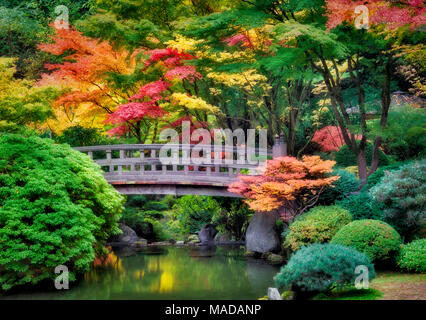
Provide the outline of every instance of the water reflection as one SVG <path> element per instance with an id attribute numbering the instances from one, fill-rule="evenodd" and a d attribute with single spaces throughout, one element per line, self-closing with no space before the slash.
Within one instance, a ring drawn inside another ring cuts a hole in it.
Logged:
<path id="1" fill-rule="evenodd" d="M 256 299 L 266 294 L 268 286 L 273 284 L 272 278 L 278 272 L 279 267 L 269 265 L 259 261 L 252 262 L 243 257 L 243 252 L 240 248 L 218 247 L 150 247 L 137 250 L 130 248 L 117 248 L 104 260 L 95 262 L 97 267 L 86 275 L 84 280 L 67 291 L 14 296 L 10 296 L 7 298 L 50 299 Z"/>

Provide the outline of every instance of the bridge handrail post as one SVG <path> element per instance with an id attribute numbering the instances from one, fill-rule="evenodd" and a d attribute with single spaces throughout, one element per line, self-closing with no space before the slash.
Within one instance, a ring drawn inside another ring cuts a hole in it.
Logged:
<path id="1" fill-rule="evenodd" d="M 143 175 L 145 171 L 144 158 L 145 160 L 144 148 L 139 148 L 139 158 L 141 162 L 140 167 L 139 165 L 140 171 L 140 173 Z"/>
<path id="2" fill-rule="evenodd" d="M 106 159 L 108 164 L 109 162 L 108 168 L 109 166 L 109 171 L 110 173 L 114 172 L 114 167 L 111 162 L 112 160 L 112 150 L 106 150 Z"/>
<path id="3" fill-rule="evenodd" d="M 287 143 L 286 143 L 284 134 L 279 135 L 281 136 L 276 135 L 275 138 L 274 145 L 272 150 L 272 154 L 273 158 L 283 157 L 287 156 Z"/>

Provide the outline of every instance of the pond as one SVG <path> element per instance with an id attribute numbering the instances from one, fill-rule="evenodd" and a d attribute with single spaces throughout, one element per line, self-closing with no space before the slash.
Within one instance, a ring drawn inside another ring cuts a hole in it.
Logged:
<path id="1" fill-rule="evenodd" d="M 153 299 L 228 299 L 232 300 L 245 299 L 257 299 L 267 294 L 267 288 L 274 285 L 273 278 L 281 267 L 269 264 L 261 260 L 243 257 L 244 250 L 238 247 L 223 246 L 225 247 L 182 247 L 164 246 L 162 247 L 148 247 L 135 251 L 130 248 L 116 248 L 103 263 L 108 267 L 96 268 L 85 275 L 83 280 L 74 285 L 70 284 L 69 290 L 15 294 L 2 297 L 8 299 Z"/>

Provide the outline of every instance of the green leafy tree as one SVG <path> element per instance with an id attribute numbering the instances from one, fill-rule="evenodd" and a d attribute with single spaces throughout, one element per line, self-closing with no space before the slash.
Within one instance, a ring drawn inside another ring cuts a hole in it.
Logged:
<path id="1" fill-rule="evenodd" d="M 173 217 L 176 221 L 179 229 L 182 234 L 198 233 L 204 225 L 211 223 L 213 216 L 218 213 L 221 209 L 217 201 L 215 201 L 212 197 L 204 196 L 196 196 L 188 195 L 177 199 L 173 207 Z"/>
<path id="2" fill-rule="evenodd" d="M 59 93 L 58 90 L 47 88 L 41 88 L 33 87 L 35 81 L 15 79 L 14 76 L 16 70 L 15 65 L 15 59 L 11 58 L 0 58 L 0 131 L 5 131 L 14 132 L 24 130 L 26 126 L 35 128 L 40 124 L 53 115 L 50 105 L 51 101 L 55 99 Z"/>
<path id="3" fill-rule="evenodd" d="M 216 210 L 212 218 L 212 222 L 216 225 L 219 232 L 224 233 L 229 233 L 237 240 L 241 240 L 248 226 L 250 218 L 251 218 L 254 212 L 240 199 L 236 199 L 232 198 L 231 199 L 223 198 L 217 200 L 222 208 L 222 210 Z"/>
<path id="4" fill-rule="evenodd" d="M 426 110 L 419 108 L 414 108 L 410 106 L 401 106 L 403 107 L 394 108 L 389 112 L 387 124 L 384 128 L 380 127 L 378 121 L 374 121 L 372 131 L 377 134 L 381 134 L 383 140 L 382 144 L 387 153 L 396 155 L 400 161 L 404 161 L 413 158 L 424 156 L 426 147 Z"/>
<path id="5" fill-rule="evenodd" d="M 25 1 L 15 0 L 2 0 L 2 6 L 12 9 L 16 9 L 30 16 L 35 20 L 40 23 L 47 25 L 56 18 L 55 7 L 62 5 L 67 7 L 69 15 L 70 21 L 78 20 L 91 12 L 95 7 L 96 0 L 29 0 Z"/>
<path id="6" fill-rule="evenodd" d="M 335 159 L 338 165 L 342 167 L 357 166 L 357 160 L 356 156 L 352 151 L 347 145 L 343 145 L 334 155 L 334 159 Z M 379 165 L 384 166 L 389 165 L 390 160 L 380 149 L 378 152 Z M 365 148 L 365 153 L 367 158 L 371 157 L 374 151 L 374 147 L 372 143 L 367 142 Z"/>
<path id="7" fill-rule="evenodd" d="M 186 20 L 191 17 L 209 14 L 224 7 L 229 0 L 195 0 L 191 1 L 179 0 L 122 0 L 118 1 L 104 0 L 97 0 L 95 13 L 77 24 L 85 31 L 87 35 L 108 40 L 118 46 L 130 49 L 134 49 L 142 47 L 152 48 L 161 47 L 163 42 L 171 39 L 171 33 L 177 30 L 180 25 L 184 25 Z"/>
<path id="8" fill-rule="evenodd" d="M 108 145 L 117 143 L 118 141 L 117 139 L 109 138 L 101 134 L 100 130 L 95 128 L 86 128 L 79 126 L 75 126 L 67 129 L 63 131 L 61 135 L 55 137 L 55 141 L 59 143 L 66 143 L 73 147 L 87 146 L 102 145 Z"/>
<path id="9" fill-rule="evenodd" d="M 381 135 L 375 135 L 371 160 L 366 157 L 367 137 L 370 131 L 367 125 L 368 111 L 374 111 L 380 116 L 380 126 L 385 127 L 390 106 L 392 85 L 394 78 L 393 71 L 404 46 L 413 46 L 418 43 L 422 31 L 417 23 L 412 23 L 403 19 L 396 27 L 389 30 L 387 25 L 394 26 L 395 11 L 406 9 L 410 11 L 412 4 L 401 4 L 402 9 L 389 2 L 384 17 L 376 19 L 367 32 L 363 29 L 357 30 L 350 20 L 353 15 L 346 12 L 352 8 L 332 1 L 306 1 L 290 0 L 286 2 L 255 0 L 253 1 L 241 1 L 232 9 L 203 18 L 196 22 L 188 34 L 205 39 L 207 44 L 215 44 L 215 49 L 222 49 L 218 43 L 223 43 L 224 34 L 235 35 L 244 30 L 268 26 L 271 45 L 268 50 L 255 58 L 254 64 L 263 65 L 264 69 L 275 70 L 275 74 L 292 68 L 304 74 L 303 78 L 307 81 L 306 70 L 310 69 L 319 79 L 312 78 L 314 82 L 323 85 L 330 99 L 330 106 L 336 121 L 342 132 L 345 143 L 356 157 L 361 185 L 366 185 L 368 175 L 376 170 L 379 164 L 379 150 L 382 140 Z M 418 19 L 414 21 L 421 21 L 421 11 L 415 9 Z M 338 6 L 340 10 L 331 10 L 333 4 Z M 355 138 L 361 134 L 360 142 Z"/>

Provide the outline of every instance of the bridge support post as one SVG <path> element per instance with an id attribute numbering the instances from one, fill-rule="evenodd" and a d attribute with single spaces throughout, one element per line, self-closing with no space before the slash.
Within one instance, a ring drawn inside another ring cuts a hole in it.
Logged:
<path id="1" fill-rule="evenodd" d="M 287 156 L 287 143 L 286 143 L 284 134 L 279 135 L 281 136 L 276 135 L 274 145 L 272 150 L 273 158 L 282 157 Z"/>

